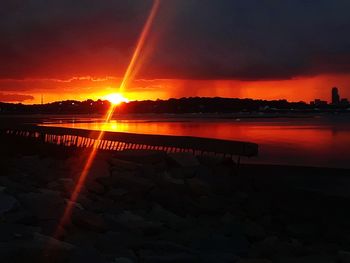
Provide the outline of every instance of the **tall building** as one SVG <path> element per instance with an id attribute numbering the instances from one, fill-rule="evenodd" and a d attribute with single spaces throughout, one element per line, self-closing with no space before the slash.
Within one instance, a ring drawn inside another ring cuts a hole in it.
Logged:
<path id="1" fill-rule="evenodd" d="M 334 87 L 332 89 L 332 104 L 339 104 L 340 100 L 339 91 L 338 93 L 338 88 Z"/>

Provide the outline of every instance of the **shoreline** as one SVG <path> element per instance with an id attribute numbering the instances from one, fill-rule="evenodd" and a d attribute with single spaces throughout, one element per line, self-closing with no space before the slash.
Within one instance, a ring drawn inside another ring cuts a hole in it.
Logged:
<path id="1" fill-rule="evenodd" d="M 123 262 L 261 262 L 267 263 L 302 262 L 320 262 L 327 257 L 331 263 L 346 256 L 350 248 L 350 241 L 347 234 L 350 215 L 346 209 L 350 197 L 347 190 L 350 183 L 349 170 L 242 164 L 238 171 L 231 159 L 204 156 L 200 157 L 182 153 L 169 154 L 153 151 L 128 150 L 111 154 L 98 152 L 83 184 L 77 200 L 71 203 L 69 199 L 89 155 L 89 149 L 74 151 L 60 147 L 40 149 L 15 148 L 12 152 L 2 148 L 0 164 L 3 172 L 0 177 L 1 194 L 0 205 L 1 229 L 7 229 L 2 238 L 6 243 L 7 255 L 11 255 L 11 262 L 22 262 L 30 254 L 34 263 L 42 256 L 43 248 L 51 246 L 45 258 L 51 262 L 84 262 L 88 259 L 98 263 Z M 53 236 L 65 208 L 68 204 L 73 204 L 73 210 L 66 224 L 60 226 L 58 236 Z M 326 232 L 325 227 L 332 229 Z"/>

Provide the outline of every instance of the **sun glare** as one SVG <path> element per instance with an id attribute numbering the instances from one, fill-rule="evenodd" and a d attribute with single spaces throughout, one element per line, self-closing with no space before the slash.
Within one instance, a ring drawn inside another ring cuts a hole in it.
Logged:
<path id="1" fill-rule="evenodd" d="M 104 99 L 108 100 L 109 101 L 114 105 L 118 105 L 124 102 L 128 102 L 130 101 L 121 94 L 119 93 L 113 93 L 115 94 L 110 94 L 105 96 Z"/>

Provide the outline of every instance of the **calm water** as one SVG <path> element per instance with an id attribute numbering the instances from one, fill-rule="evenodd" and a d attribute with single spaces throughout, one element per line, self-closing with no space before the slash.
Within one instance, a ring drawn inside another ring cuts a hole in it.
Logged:
<path id="1" fill-rule="evenodd" d="M 155 119 L 151 118 L 146 120 L 135 119 L 123 120 L 115 120 L 109 123 L 104 123 L 97 120 L 93 121 L 86 119 L 77 119 L 70 123 L 62 123 L 48 124 L 54 126 L 113 131 L 124 132 L 155 134 L 182 135 L 248 141 L 258 143 L 259 147 L 260 156 L 248 161 L 259 163 L 267 163 L 297 165 L 318 166 L 350 168 L 350 117 L 346 116 L 338 116 L 334 117 L 318 117 L 298 119 L 253 119 L 231 120 L 207 119 Z"/>

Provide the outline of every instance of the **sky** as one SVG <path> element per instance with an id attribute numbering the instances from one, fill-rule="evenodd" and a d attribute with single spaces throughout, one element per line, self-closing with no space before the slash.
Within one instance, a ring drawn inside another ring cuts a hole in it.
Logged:
<path id="1" fill-rule="evenodd" d="M 127 99 L 134 100 L 195 96 L 213 96 L 268 99 L 287 99 L 293 101 L 309 101 L 315 98 L 330 100 L 330 89 L 334 86 L 339 87 L 341 97 L 350 97 L 350 16 L 350 1 L 346 0 L 194 0 L 161 0 L 161 4 L 137 63 L 137 70 L 124 92 Z M 108 0 L 104 1 L 86 0 L 2 0 L 0 12 L 0 101 L 30 103 L 40 103 L 42 93 L 46 102 L 69 99 L 98 99 L 117 91 L 153 4 L 153 0 Z"/>

